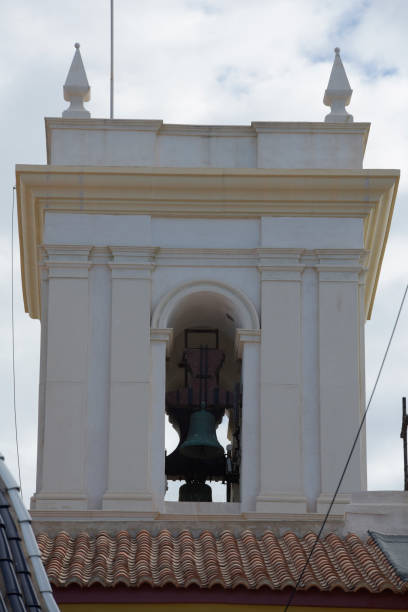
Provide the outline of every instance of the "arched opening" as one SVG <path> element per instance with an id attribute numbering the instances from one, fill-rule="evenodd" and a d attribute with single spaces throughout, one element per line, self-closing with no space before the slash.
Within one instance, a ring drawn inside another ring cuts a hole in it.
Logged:
<path id="1" fill-rule="evenodd" d="M 246 296 L 221 284 L 200 282 L 183 286 L 166 297 L 157 307 L 153 321 L 157 327 L 173 329 L 174 342 L 166 363 L 166 412 L 169 423 L 166 427 L 166 468 L 167 484 L 166 501 L 210 501 L 208 494 L 209 484 L 212 490 L 212 501 L 227 501 L 238 502 L 240 498 L 239 469 L 240 465 L 241 391 L 241 363 L 235 353 L 236 329 L 258 327 L 256 311 Z"/>

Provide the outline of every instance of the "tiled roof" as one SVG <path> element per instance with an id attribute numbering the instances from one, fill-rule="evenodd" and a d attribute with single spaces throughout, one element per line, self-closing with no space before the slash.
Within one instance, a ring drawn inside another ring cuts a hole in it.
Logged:
<path id="1" fill-rule="evenodd" d="M 63 531 L 52 537 L 43 532 L 37 537 L 43 560 L 51 583 L 58 588 L 76 584 L 84 588 L 93 585 L 112 587 L 122 584 L 133 587 L 144 585 L 155 587 L 173 586 L 210 588 L 217 585 L 230 590 L 242 585 L 248 589 L 258 589 L 264 586 L 274 590 L 282 590 L 295 585 L 306 558 L 316 538 L 312 532 L 301 538 L 290 531 L 278 539 L 271 531 L 267 531 L 258 539 L 249 529 L 236 536 L 227 529 L 217 536 L 207 530 L 195 537 L 187 529 L 175 536 L 165 529 L 154 536 L 144 529 L 132 536 L 124 529 L 113 536 L 102 531 L 92 536 L 85 532 L 73 537 Z M 395 593 L 407 593 L 408 584 L 400 578 L 372 538 L 365 542 L 352 533 L 343 539 L 336 534 L 329 534 L 317 544 L 310 564 L 305 573 L 301 589 L 306 590 L 315 587 L 322 591 L 330 591 L 336 588 L 349 592 L 365 589 L 372 593 L 379 593 L 387 589 Z"/>
<path id="2" fill-rule="evenodd" d="M 31 527 L 31 517 L 25 508 L 20 494 L 19 487 L 5 464 L 4 456 L 0 454 L 0 611 L 12 610 L 14 612 L 34 612 L 42 609 L 48 612 L 58 612 L 58 607 L 52 594 L 52 590 L 43 565 L 40 558 L 40 552 Z"/>

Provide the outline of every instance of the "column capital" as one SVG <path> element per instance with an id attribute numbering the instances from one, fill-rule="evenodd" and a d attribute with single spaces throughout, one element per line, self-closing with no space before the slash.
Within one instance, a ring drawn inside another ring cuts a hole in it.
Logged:
<path id="1" fill-rule="evenodd" d="M 90 253 L 90 259 L 92 263 L 92 266 L 106 265 L 110 263 L 112 259 L 112 255 L 110 249 L 105 246 L 93 246 Z"/>
<path id="2" fill-rule="evenodd" d="M 259 269 L 271 269 L 293 267 L 293 266 L 297 267 L 301 265 L 301 259 L 305 249 L 295 248 L 284 248 L 260 247 L 256 250 L 259 260 Z"/>
<path id="3" fill-rule="evenodd" d="M 272 248 L 262 247 L 257 249 L 258 258 L 259 258 L 258 268 L 261 273 L 261 281 L 299 281 L 304 265 L 302 261 L 303 249 L 293 248 Z"/>
<path id="4" fill-rule="evenodd" d="M 165 344 L 166 348 L 166 354 L 168 355 L 171 351 L 173 343 L 174 337 L 172 328 L 150 328 L 150 342 L 156 342 Z"/>
<path id="5" fill-rule="evenodd" d="M 365 265 L 368 252 L 363 249 L 352 249 L 342 250 L 338 249 L 336 250 L 320 250 L 316 251 L 319 260 L 316 266 L 319 274 L 319 280 L 323 282 L 360 282 L 361 274 L 365 275 L 366 270 Z"/>
<path id="6" fill-rule="evenodd" d="M 108 264 L 112 270 L 112 276 L 115 278 L 150 278 L 151 273 L 155 266 L 155 257 L 158 250 L 157 247 L 110 246 L 109 249 L 112 255 L 112 261 Z"/>
<path id="7" fill-rule="evenodd" d="M 153 264 L 154 264 L 155 256 L 158 250 L 158 247 L 148 247 L 144 246 L 140 247 L 136 246 L 115 246 L 109 245 L 109 249 L 112 255 L 113 260 L 111 266 L 121 265 L 131 267 L 148 267 Z"/>
<path id="8" fill-rule="evenodd" d="M 58 265 L 62 263 L 89 263 L 89 257 L 92 246 L 88 245 L 72 245 L 50 244 L 44 244 L 39 247 L 39 252 L 41 264 L 46 266 L 50 266 L 54 264 Z"/>
<path id="9" fill-rule="evenodd" d="M 44 244 L 39 247 L 40 266 L 43 271 L 42 277 L 55 278 L 87 278 L 90 266 L 91 268 L 90 255 L 91 247 L 88 245 L 58 245 Z"/>
<path id="10" fill-rule="evenodd" d="M 261 342 L 261 329 L 237 329 L 235 337 L 235 346 L 234 348 L 237 358 L 242 358 L 244 344 L 252 344 Z"/>

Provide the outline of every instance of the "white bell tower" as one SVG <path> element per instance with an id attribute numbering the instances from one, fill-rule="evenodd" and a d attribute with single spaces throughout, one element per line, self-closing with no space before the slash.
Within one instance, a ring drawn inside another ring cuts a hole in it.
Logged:
<path id="1" fill-rule="evenodd" d="M 152 517 L 163 514 L 307 514 L 326 510 L 365 407 L 364 352 L 364 324 L 371 311 L 398 183 L 397 170 L 366 170 L 361 167 L 370 124 L 354 122 L 344 109 L 352 94 L 338 52 L 324 102 L 333 107 L 325 122 L 308 123 L 254 122 L 248 126 L 165 125 L 162 121 L 90 119 L 81 103 L 89 98 L 89 87 L 78 48 L 64 92 L 71 105 L 62 118 L 46 118 L 48 165 L 16 167 L 24 297 L 29 316 L 42 319 L 39 413 L 38 478 L 32 509 L 63 512 L 96 511 Z M 242 386 L 239 493 L 229 502 L 165 502 L 165 425 L 166 391 L 180 387 L 177 369 L 185 329 L 217 329 L 226 361 L 220 376 L 226 389 L 238 381 Z M 342 514 L 352 492 L 366 489 L 365 437 L 361 436 L 334 510 Z"/>

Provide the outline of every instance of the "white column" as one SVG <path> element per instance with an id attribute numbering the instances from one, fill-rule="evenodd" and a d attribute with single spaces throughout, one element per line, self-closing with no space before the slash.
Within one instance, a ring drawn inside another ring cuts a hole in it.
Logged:
<path id="1" fill-rule="evenodd" d="M 260 469 L 260 450 L 259 446 L 260 432 L 260 394 L 259 385 L 260 379 L 259 372 L 261 331 L 238 329 L 236 333 L 236 346 L 237 356 L 242 359 L 242 385 L 243 389 L 242 408 L 241 446 L 240 486 L 241 512 L 255 511 L 256 499 L 259 493 Z"/>
<path id="2" fill-rule="evenodd" d="M 44 246 L 43 251 L 43 265 L 48 271 L 48 303 L 44 312 L 46 333 L 43 339 L 42 374 L 44 389 L 40 396 L 40 436 L 39 461 L 41 465 L 39 482 L 40 486 L 33 499 L 33 509 L 87 509 L 86 477 L 87 387 L 89 323 L 88 313 L 89 301 L 88 280 L 89 246 Z"/>
<path id="3" fill-rule="evenodd" d="M 261 345 L 260 452 L 260 492 L 257 499 L 256 508 L 258 512 L 279 512 L 302 513 L 306 511 L 306 500 L 303 489 L 301 394 L 302 373 L 301 364 L 302 345 L 301 334 L 301 279 L 302 267 L 300 263 L 301 249 L 276 249 L 260 248 L 262 338 Z"/>
<path id="4" fill-rule="evenodd" d="M 152 364 L 151 373 L 151 382 L 152 404 L 150 427 L 150 458 L 154 509 L 161 512 L 164 512 L 164 499 L 166 488 L 165 465 L 165 402 L 166 380 L 166 355 L 170 352 L 173 339 L 173 329 L 157 329 L 151 328 L 150 333 Z"/>
<path id="5" fill-rule="evenodd" d="M 111 265 L 112 273 L 111 373 L 108 474 L 108 487 L 103 500 L 103 509 L 150 511 L 153 507 L 149 439 L 151 400 L 150 370 L 151 366 L 150 334 L 151 286 L 151 273 L 155 249 L 146 247 L 111 247 L 113 258 Z"/>
<path id="6" fill-rule="evenodd" d="M 361 400 L 364 395 L 361 387 L 364 383 L 361 347 L 361 316 L 360 295 L 361 251 L 335 252 L 320 252 L 319 277 L 319 361 L 321 432 L 321 460 L 322 492 L 318 501 L 318 510 L 325 512 L 336 487 L 358 428 L 361 414 Z M 365 453 L 363 435 L 358 442 L 333 511 L 339 513 L 344 512 L 345 504 L 349 502 L 351 492 L 360 491 L 365 486 L 363 464 Z"/>

